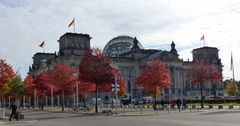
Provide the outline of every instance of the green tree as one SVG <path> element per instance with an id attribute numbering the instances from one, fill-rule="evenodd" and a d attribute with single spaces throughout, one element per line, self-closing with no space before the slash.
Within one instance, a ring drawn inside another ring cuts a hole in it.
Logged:
<path id="1" fill-rule="evenodd" d="M 225 90 L 229 95 L 233 96 L 234 94 L 234 84 L 233 80 L 230 80 L 226 85 Z M 236 84 L 235 87 L 236 94 L 239 95 L 239 89 L 237 84 L 235 83 Z"/>
<path id="2" fill-rule="evenodd" d="M 20 75 L 17 75 L 15 79 L 11 80 L 9 87 L 10 87 L 10 95 L 14 96 L 17 100 L 18 105 L 19 107 L 19 100 L 20 96 L 22 96 L 24 94 L 25 88 L 26 87 L 21 78 Z"/>

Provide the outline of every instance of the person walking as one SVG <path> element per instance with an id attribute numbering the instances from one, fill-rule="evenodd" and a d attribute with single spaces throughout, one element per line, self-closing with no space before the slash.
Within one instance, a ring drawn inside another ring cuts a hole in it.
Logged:
<path id="1" fill-rule="evenodd" d="M 162 108 L 162 110 L 164 110 L 165 104 L 164 100 L 162 99 L 161 98 L 161 103 L 160 101 Z"/>
<path id="2" fill-rule="evenodd" d="M 17 122 L 18 120 L 17 110 L 16 112 L 17 108 L 17 107 L 14 102 L 12 102 L 10 107 L 11 111 L 11 114 L 9 120 L 10 122 L 13 115 L 14 115 L 16 119 Z"/>
<path id="3" fill-rule="evenodd" d="M 176 102 L 177 106 L 177 107 L 180 113 L 181 105 L 181 100 L 178 98 Z"/>
<path id="4" fill-rule="evenodd" d="M 183 99 L 182 103 L 182 107 L 184 111 L 187 107 L 187 103 L 185 99 Z"/>

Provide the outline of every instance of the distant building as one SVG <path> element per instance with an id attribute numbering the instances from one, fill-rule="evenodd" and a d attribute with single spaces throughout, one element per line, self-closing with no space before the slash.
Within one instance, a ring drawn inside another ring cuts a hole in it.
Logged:
<path id="1" fill-rule="evenodd" d="M 202 60 L 214 64 L 222 73 L 222 65 L 221 60 L 218 55 L 218 49 L 213 47 L 203 47 L 195 49 L 194 48 L 192 52 L 193 56 L 193 61 L 188 61 L 184 61 L 180 59 L 177 51 L 174 42 L 171 43 L 171 51 L 152 49 L 144 49 L 141 43 L 135 38 L 128 36 L 117 36 L 108 42 L 102 51 L 105 53 L 116 63 L 123 75 L 126 85 L 129 96 L 133 99 L 136 99 L 140 97 L 140 89 L 136 88 L 135 80 L 148 63 L 152 61 L 157 59 L 166 64 L 168 68 L 171 75 L 171 79 L 173 85 L 171 89 L 167 89 L 160 91 L 165 99 L 171 98 L 173 99 L 182 97 L 189 98 L 195 98 L 200 97 L 200 87 L 196 85 L 193 86 L 190 82 L 186 80 L 186 74 L 184 70 L 186 68 L 191 67 L 192 63 L 195 60 Z M 49 70 L 56 64 L 61 63 L 66 64 L 78 70 L 79 63 L 86 50 L 91 47 L 90 42 L 91 37 L 86 34 L 70 33 L 66 33 L 58 39 L 59 45 L 59 53 L 36 53 L 33 57 L 33 64 L 29 69 L 29 73 L 31 73 L 35 78 L 40 72 Z M 223 85 L 222 80 L 213 84 L 204 85 L 204 90 L 203 92 L 204 96 L 215 95 L 223 95 Z M 101 93 L 100 97 L 103 99 L 103 102 L 110 102 L 111 93 Z"/>

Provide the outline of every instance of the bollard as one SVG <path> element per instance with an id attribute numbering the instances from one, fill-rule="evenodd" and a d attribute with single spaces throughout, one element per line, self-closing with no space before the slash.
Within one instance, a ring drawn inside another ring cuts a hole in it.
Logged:
<path id="1" fill-rule="evenodd" d="M 5 109 L 4 108 L 0 108 L 0 119 L 4 119 L 5 117 Z"/>

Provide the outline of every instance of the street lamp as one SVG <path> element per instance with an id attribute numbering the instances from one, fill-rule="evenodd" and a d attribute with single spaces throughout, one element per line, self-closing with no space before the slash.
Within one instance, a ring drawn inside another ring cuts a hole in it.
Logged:
<path id="1" fill-rule="evenodd" d="M 117 73 L 113 73 L 116 75 L 114 75 L 115 81 L 115 91 L 116 101 L 115 105 L 116 103 L 116 116 L 118 112 L 118 108 L 117 101 L 118 99 L 118 95 L 117 91 L 118 93 L 117 87 L 118 83 L 117 85 Z M 114 69 L 118 69 L 118 66 L 115 64 L 110 64 L 110 66 Z"/>
<path id="2" fill-rule="evenodd" d="M 139 87 L 140 93 L 140 101 L 139 102 L 141 106 L 140 108 L 141 110 L 141 114 L 142 116 L 143 103 L 142 93 L 143 87 Z"/>

